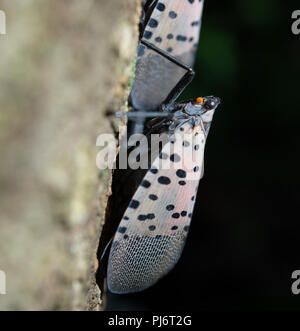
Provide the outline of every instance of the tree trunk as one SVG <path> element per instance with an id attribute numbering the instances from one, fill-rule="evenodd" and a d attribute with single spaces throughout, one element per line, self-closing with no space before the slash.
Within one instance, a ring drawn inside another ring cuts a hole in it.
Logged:
<path id="1" fill-rule="evenodd" d="M 104 113 L 109 109 L 118 109 L 125 104 L 129 92 L 128 83 L 132 75 L 138 35 L 138 26 L 141 0 L 77 1 L 24 1 L 2 0 L 0 6 L 6 15 L 6 35 L 0 35 L 0 105 L 1 109 L 0 126 L 1 165 L 0 172 L 0 269 L 6 273 L 7 285 L 6 295 L 1 297 L 0 309 L 25 310 L 81 310 L 85 309 L 96 310 L 100 308 L 100 292 L 95 282 L 94 274 L 97 267 L 96 251 L 103 222 L 106 202 L 110 191 L 111 174 L 109 170 L 99 171 L 96 166 L 96 139 L 99 134 L 113 131 Z"/>

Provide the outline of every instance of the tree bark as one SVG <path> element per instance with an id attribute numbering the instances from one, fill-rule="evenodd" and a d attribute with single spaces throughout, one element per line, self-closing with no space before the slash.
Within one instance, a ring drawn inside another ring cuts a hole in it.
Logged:
<path id="1" fill-rule="evenodd" d="M 1 109 L 0 128 L 1 165 L 0 172 L 0 269 L 7 274 L 7 294 L 1 298 L 1 309 L 24 310 L 99 310 L 101 305 L 100 292 L 95 282 L 94 274 L 97 267 L 96 251 L 103 222 L 107 197 L 110 193 L 111 174 L 109 170 L 99 171 L 96 166 L 96 139 L 99 134 L 112 132 L 109 120 L 104 116 L 108 109 L 118 109 L 126 103 L 129 90 L 128 85 L 132 77 L 138 37 L 138 23 L 141 10 L 141 0 L 77 1 L 21 1 L 3 0 L 0 9 L 6 13 L 7 25 L 7 34 L 0 36 L 0 105 Z"/>

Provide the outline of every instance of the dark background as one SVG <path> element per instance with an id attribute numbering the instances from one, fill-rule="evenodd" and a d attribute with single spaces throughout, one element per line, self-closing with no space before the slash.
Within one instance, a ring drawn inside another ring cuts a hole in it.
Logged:
<path id="1" fill-rule="evenodd" d="M 214 94 L 222 98 L 222 103 L 217 110 L 208 139 L 205 161 L 205 175 L 200 184 L 195 210 L 189 235 L 182 257 L 172 272 L 147 291 L 132 295 L 115 295 L 107 293 L 107 310 L 184 310 L 295 310 L 300 308 L 300 297 L 291 293 L 291 273 L 300 268 L 299 245 L 300 224 L 297 202 L 299 165 L 298 158 L 300 51 L 300 35 L 293 35 L 291 31 L 293 10 L 300 9 L 299 1 L 262 0 L 225 1 L 207 0 L 205 4 L 199 48 L 195 69 L 196 77 L 182 98 Z"/>

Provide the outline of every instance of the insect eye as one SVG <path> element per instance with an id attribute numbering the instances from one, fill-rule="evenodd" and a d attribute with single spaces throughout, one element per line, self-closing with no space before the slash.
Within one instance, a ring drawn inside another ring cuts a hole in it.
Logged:
<path id="1" fill-rule="evenodd" d="M 197 103 L 201 103 L 205 100 L 201 97 L 198 97 L 196 100 Z"/>
<path id="2" fill-rule="evenodd" d="M 217 105 L 217 100 L 216 102 L 215 98 L 210 98 L 212 99 L 207 99 L 205 103 L 205 106 L 204 106 L 207 110 L 211 110 L 215 108 Z"/>

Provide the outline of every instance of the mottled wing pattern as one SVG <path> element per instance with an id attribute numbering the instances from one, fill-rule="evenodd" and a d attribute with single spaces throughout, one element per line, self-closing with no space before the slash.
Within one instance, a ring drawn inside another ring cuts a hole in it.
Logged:
<path id="1" fill-rule="evenodd" d="M 187 65 L 193 66 L 199 38 L 203 5 L 203 0 L 160 0 L 157 4 L 145 29 L 143 36 L 144 39 L 177 58 Z M 136 67 L 136 75 L 130 98 L 133 107 L 138 110 L 153 110 L 159 107 L 166 98 L 171 90 L 179 81 L 185 73 L 183 69 L 149 49 L 143 45 L 139 45 Z"/>
<path id="2" fill-rule="evenodd" d="M 170 137 L 170 141 L 165 144 L 159 156 L 155 160 L 132 199 L 123 217 L 113 241 L 109 258 L 107 283 L 110 290 L 115 293 L 127 293 L 141 291 L 151 286 L 172 269 L 180 257 L 187 235 L 192 215 L 203 162 L 203 158 L 205 143 L 205 136 L 200 126 L 195 126 L 192 130 L 187 123 L 174 135 Z M 185 139 L 189 135 L 189 140 Z"/>
<path id="3" fill-rule="evenodd" d="M 203 7 L 203 0 L 161 0 L 158 3 L 151 16 L 143 35 L 143 38 L 151 42 L 158 47 L 174 56 L 186 64 L 192 66 L 194 62 L 194 54 L 198 44 L 201 22 L 201 18 Z"/>

